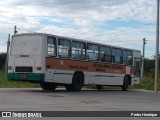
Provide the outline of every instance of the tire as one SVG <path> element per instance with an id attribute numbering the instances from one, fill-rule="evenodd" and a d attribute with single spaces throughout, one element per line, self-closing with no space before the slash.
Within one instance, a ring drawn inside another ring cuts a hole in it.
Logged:
<path id="1" fill-rule="evenodd" d="M 129 83 L 128 85 L 129 81 L 129 77 L 127 76 L 125 76 L 124 81 L 122 87 L 122 91 L 127 91 L 128 89 Z"/>
<path id="2" fill-rule="evenodd" d="M 83 78 L 84 79 L 81 73 L 75 73 L 73 76 L 71 87 L 72 91 L 81 91 L 82 87 L 84 83 L 83 80 L 84 82 Z"/>
<path id="3" fill-rule="evenodd" d="M 97 90 L 102 90 L 102 87 L 104 86 L 100 85 L 96 85 Z"/>
<path id="4" fill-rule="evenodd" d="M 54 91 L 56 89 L 57 85 L 57 84 L 54 83 L 42 82 L 41 81 L 40 85 L 43 90 L 50 90 Z"/>

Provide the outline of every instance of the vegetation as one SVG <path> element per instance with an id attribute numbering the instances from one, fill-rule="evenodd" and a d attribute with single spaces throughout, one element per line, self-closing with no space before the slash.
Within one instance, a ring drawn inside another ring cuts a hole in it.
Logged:
<path id="1" fill-rule="evenodd" d="M 0 53 L 0 69 L 4 69 L 5 65 L 6 57 L 6 53 Z"/>
<path id="2" fill-rule="evenodd" d="M 144 62 L 144 75 L 141 81 L 140 85 L 135 86 L 132 88 L 136 88 L 148 90 L 153 90 L 154 88 L 154 84 L 155 70 L 155 59 L 145 59 Z M 159 69 L 160 71 L 160 67 L 159 65 Z"/>

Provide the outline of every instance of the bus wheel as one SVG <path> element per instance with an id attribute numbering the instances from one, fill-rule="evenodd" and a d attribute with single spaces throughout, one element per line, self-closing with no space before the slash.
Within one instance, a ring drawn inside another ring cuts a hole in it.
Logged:
<path id="1" fill-rule="evenodd" d="M 73 76 L 72 82 L 71 87 L 72 85 L 72 90 L 75 91 L 80 91 L 84 83 L 83 82 L 84 80 L 82 79 L 84 79 L 81 73 L 75 73 Z"/>
<path id="2" fill-rule="evenodd" d="M 42 82 L 41 81 L 40 85 L 43 90 L 50 90 L 54 91 L 56 89 L 57 85 L 57 84 L 54 83 Z"/>
<path id="3" fill-rule="evenodd" d="M 100 85 L 96 85 L 97 90 L 102 90 L 102 87 L 104 86 Z"/>
<path id="4" fill-rule="evenodd" d="M 128 89 L 129 83 L 128 85 L 129 81 L 129 77 L 127 76 L 125 76 L 124 81 L 122 86 L 122 90 L 125 91 L 129 90 Z"/>

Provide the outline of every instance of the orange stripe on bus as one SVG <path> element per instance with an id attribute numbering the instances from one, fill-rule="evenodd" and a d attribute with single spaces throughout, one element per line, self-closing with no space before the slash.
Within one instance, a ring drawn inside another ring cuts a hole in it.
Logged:
<path id="1" fill-rule="evenodd" d="M 133 75 L 134 75 L 135 71 L 135 67 L 133 66 L 131 66 L 130 69 L 130 74 Z"/>
<path id="2" fill-rule="evenodd" d="M 75 60 L 71 60 L 56 58 L 46 58 L 46 66 L 47 66 L 52 69 L 65 70 L 80 71 L 95 72 L 99 72 L 112 73 L 125 74 L 126 72 L 126 67 L 123 65 L 118 65 L 108 64 L 95 62 L 81 61 Z M 134 74 L 134 67 L 131 67 L 131 69 L 130 73 L 133 74 Z"/>

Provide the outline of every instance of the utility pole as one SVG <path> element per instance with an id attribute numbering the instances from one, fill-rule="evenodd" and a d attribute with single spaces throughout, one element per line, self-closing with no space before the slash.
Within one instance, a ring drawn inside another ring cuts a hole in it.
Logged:
<path id="1" fill-rule="evenodd" d="M 14 26 L 14 36 L 17 32 L 17 28 L 18 27 Z"/>
<path id="2" fill-rule="evenodd" d="M 155 75 L 154 88 L 155 92 L 157 92 L 159 88 L 158 86 L 159 86 L 158 82 L 159 83 L 158 79 L 159 75 L 159 69 L 158 71 L 159 65 L 159 0 L 157 0 L 157 21 L 156 34 L 156 50 L 155 63 Z"/>
<path id="3" fill-rule="evenodd" d="M 147 39 L 143 38 L 143 49 L 142 62 L 142 69 L 141 80 L 144 74 L 144 65 L 145 53 L 145 48 L 146 40 Z"/>

